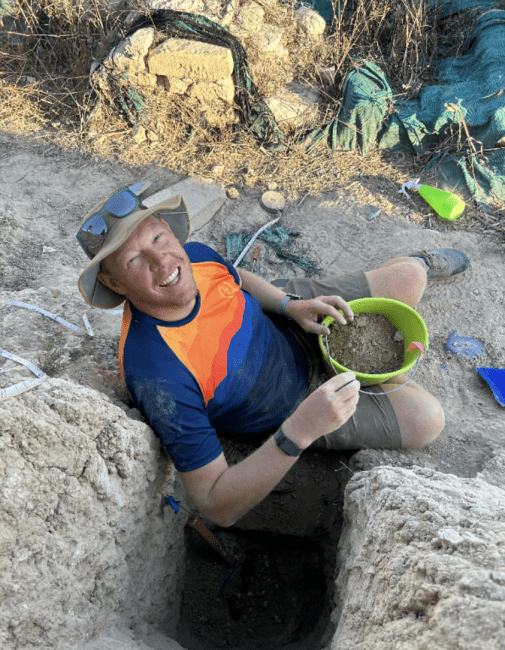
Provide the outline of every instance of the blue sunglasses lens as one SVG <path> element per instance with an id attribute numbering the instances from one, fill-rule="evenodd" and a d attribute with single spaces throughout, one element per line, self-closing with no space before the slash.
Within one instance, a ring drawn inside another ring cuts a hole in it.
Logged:
<path id="1" fill-rule="evenodd" d="M 126 191 L 122 191 L 110 198 L 104 206 L 105 211 L 117 217 L 124 217 L 131 213 L 138 206 L 138 200 L 133 195 Z"/>
<path id="2" fill-rule="evenodd" d="M 79 233 L 82 240 L 91 248 L 102 242 L 108 231 L 108 227 L 107 223 L 102 215 L 96 213 L 90 217 L 82 227 Z"/>

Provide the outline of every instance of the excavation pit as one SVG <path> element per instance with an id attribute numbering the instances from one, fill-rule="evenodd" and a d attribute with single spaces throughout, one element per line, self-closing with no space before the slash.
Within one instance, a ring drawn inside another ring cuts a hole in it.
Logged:
<path id="1" fill-rule="evenodd" d="M 307 650 L 319 648 L 319 642 L 327 626 L 331 611 L 329 597 L 333 592 L 333 582 L 323 543 L 290 535 L 281 535 L 258 531 L 245 531 L 229 528 L 214 530 L 221 547 L 232 560 L 238 560 L 234 571 L 193 529 L 186 529 L 186 563 L 180 620 L 177 639 L 187 650 L 203 650 L 223 648 L 230 650 L 265 650 L 273 648 L 294 650 L 300 648 Z"/>
<path id="2" fill-rule="evenodd" d="M 182 600 L 176 639 L 187 650 L 273 650 L 318 650 L 333 637 L 336 622 L 330 619 L 336 596 L 335 590 L 337 546 L 343 523 L 343 490 L 352 473 L 348 466 L 352 453 L 329 453 L 308 449 L 270 494 L 231 528 L 219 528 L 206 521 L 228 558 L 229 563 L 190 526 L 185 526 L 185 557 L 184 578 L 181 585 Z M 223 448 L 229 463 L 234 464 L 251 455 L 258 446 L 221 437 Z M 235 559 L 237 563 L 233 574 L 231 565 Z M 230 580 L 222 590 L 223 584 L 231 574 Z"/>

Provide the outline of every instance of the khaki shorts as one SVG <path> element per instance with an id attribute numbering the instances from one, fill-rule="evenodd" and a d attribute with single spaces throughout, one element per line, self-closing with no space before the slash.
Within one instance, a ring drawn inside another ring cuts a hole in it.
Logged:
<path id="1" fill-rule="evenodd" d="M 401 448 L 401 437 L 399 424 L 391 402 L 379 385 L 366 387 L 372 394 L 360 393 L 356 410 L 352 417 L 338 429 L 316 440 L 310 447 L 314 448 L 340 450 L 352 450 L 366 448 Z M 348 302 L 358 298 L 371 296 L 370 290 L 366 276 L 362 270 L 351 274 L 321 279 L 297 278 L 289 280 L 283 289 L 286 292 L 298 294 L 306 300 L 322 295 L 338 295 Z M 319 347 L 317 335 L 305 332 L 296 322 L 283 320 L 283 326 L 287 325 L 305 352 L 310 364 L 309 382 L 304 399 L 331 377 L 326 374 L 323 358 Z"/>

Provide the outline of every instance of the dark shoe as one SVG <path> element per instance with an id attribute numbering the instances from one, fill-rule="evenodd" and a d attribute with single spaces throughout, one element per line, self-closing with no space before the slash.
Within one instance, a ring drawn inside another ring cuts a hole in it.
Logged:
<path id="1" fill-rule="evenodd" d="M 469 258 L 462 252 L 456 249 L 446 248 L 433 249 L 411 254 L 410 257 L 418 257 L 424 260 L 429 268 L 427 275 L 428 280 L 440 281 L 450 282 L 461 279 L 470 275 L 471 271 L 471 263 Z"/>

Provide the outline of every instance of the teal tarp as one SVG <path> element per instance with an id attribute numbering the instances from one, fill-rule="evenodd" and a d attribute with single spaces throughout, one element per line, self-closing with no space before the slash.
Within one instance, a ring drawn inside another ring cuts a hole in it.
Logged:
<path id="1" fill-rule="evenodd" d="M 372 62 L 364 62 L 346 77 L 341 105 L 336 119 L 327 125 L 299 135 L 304 138 L 307 152 L 323 139 L 334 150 L 360 150 L 364 155 L 375 142 L 380 148 L 403 152 L 409 155 L 430 153 L 443 146 L 443 153 L 433 156 L 431 165 L 437 165 L 442 187 L 472 197 L 480 204 L 489 203 L 493 197 L 505 201 L 505 149 L 500 149 L 498 143 L 505 134 L 505 10 L 488 11 L 492 3 L 487 0 L 428 0 L 429 9 L 441 6 L 445 16 L 471 9 L 462 18 L 471 28 L 463 49 L 464 55 L 458 58 L 448 57 L 439 61 L 435 73 L 435 84 L 420 91 L 418 97 L 411 101 L 395 101 L 392 90 L 383 71 Z M 272 113 L 258 92 L 249 73 L 248 57 L 243 47 L 226 28 L 202 16 L 160 9 L 148 17 L 141 17 L 131 28 L 130 33 L 153 23 L 170 35 L 218 44 L 231 49 L 235 68 L 236 98 L 241 110 L 241 128 L 248 128 L 266 149 L 283 152 L 287 145 Z M 141 117 L 143 104 L 141 94 L 127 96 L 111 74 L 110 81 L 117 86 L 115 100 L 133 123 Z M 441 14 L 431 11 L 433 22 Z M 448 32 L 447 43 L 453 40 Z M 480 155 L 481 149 L 485 149 L 485 156 Z"/>
<path id="2" fill-rule="evenodd" d="M 383 72 L 371 64 L 364 64 L 357 73 L 353 71 L 346 81 L 342 106 L 337 119 L 346 121 L 349 126 L 340 130 L 339 142 L 344 149 L 353 149 L 359 146 L 364 153 L 373 140 L 373 135 L 377 128 L 377 141 L 380 148 L 411 154 L 425 154 L 437 148 L 452 134 L 443 151 L 432 159 L 430 167 L 437 164 L 442 187 L 470 195 L 479 203 L 488 203 L 493 195 L 500 200 L 505 200 L 505 150 L 496 145 L 505 135 L 505 11 L 494 11 L 477 17 L 465 44 L 465 54 L 457 58 L 449 57 L 438 62 L 434 78 L 440 84 L 423 88 L 415 100 L 394 102 L 394 114 L 383 124 L 381 118 L 384 97 L 394 101 Z M 366 119 L 367 125 L 359 139 L 355 134 L 355 128 Z M 481 148 L 497 150 L 480 155 Z M 374 80 L 369 73 L 372 66 L 377 76 Z M 473 141 L 468 141 L 466 127 Z"/>

